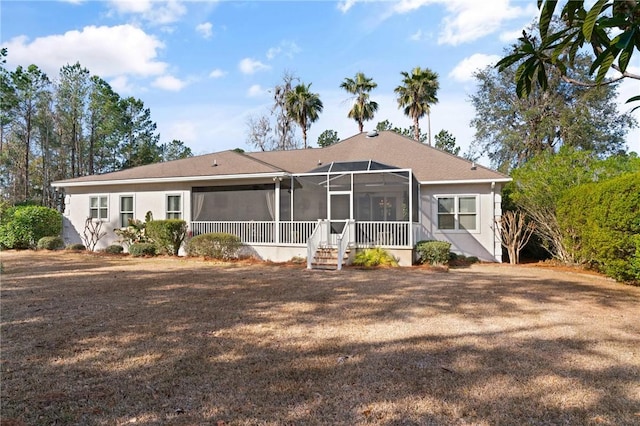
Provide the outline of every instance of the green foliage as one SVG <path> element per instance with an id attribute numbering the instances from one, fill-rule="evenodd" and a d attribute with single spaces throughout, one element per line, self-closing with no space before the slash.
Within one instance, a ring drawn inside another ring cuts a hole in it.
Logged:
<path id="1" fill-rule="evenodd" d="M 59 235 L 62 230 L 62 217 L 60 213 L 53 209 L 47 207 L 35 206 L 20 206 L 7 209 L 4 211 L 0 220 L 0 243 L 3 247 L 20 249 L 29 248 L 35 248 L 38 242 L 42 237 Z"/>
<path id="2" fill-rule="evenodd" d="M 357 266 L 372 267 L 380 266 L 389 267 L 395 267 L 399 265 L 397 259 L 384 249 L 379 247 L 364 249 L 356 254 L 353 264 Z"/>
<path id="3" fill-rule="evenodd" d="M 146 243 L 151 241 L 146 232 L 146 226 L 152 219 L 152 215 L 150 211 L 146 213 L 144 222 L 138 219 L 130 219 L 127 227 L 122 229 L 114 229 L 114 233 L 120 237 L 120 242 L 127 246 L 130 246 L 135 243 Z"/>
<path id="4" fill-rule="evenodd" d="M 377 87 L 377 83 L 374 82 L 372 78 L 366 77 L 364 73 L 359 72 L 352 78 L 346 78 L 339 86 L 350 94 L 354 95 L 352 108 L 348 113 L 348 117 L 354 119 L 358 124 L 360 133 L 363 133 L 363 122 L 373 119 L 375 113 L 378 109 L 377 102 L 370 100 L 369 92 Z"/>
<path id="5" fill-rule="evenodd" d="M 319 119 L 319 115 L 323 110 L 323 104 L 318 94 L 310 91 L 311 84 L 299 84 L 286 94 L 285 101 L 285 106 L 287 113 L 300 127 L 302 131 L 304 148 L 307 148 L 307 130 L 310 128 L 311 124 Z"/>
<path id="6" fill-rule="evenodd" d="M 48 237 L 43 237 L 38 240 L 37 247 L 38 249 L 55 250 L 64 249 L 64 243 L 63 239 L 59 236 L 46 236 Z"/>
<path id="7" fill-rule="evenodd" d="M 114 244 L 107 247 L 106 247 L 104 251 L 109 254 L 119 254 L 123 252 L 124 250 L 123 246 L 121 245 Z"/>
<path id="8" fill-rule="evenodd" d="M 426 115 L 430 116 L 430 106 L 438 103 L 437 92 L 439 88 L 438 74 L 427 68 L 423 69 L 416 67 L 410 73 L 406 72 L 401 72 L 402 78 L 402 84 L 393 90 L 396 94 L 399 108 L 403 108 L 404 114 L 413 119 L 413 125 L 415 140 L 420 142 L 420 134 L 419 119 Z M 429 142 L 431 139 L 431 135 L 429 135 Z"/>
<path id="9" fill-rule="evenodd" d="M 616 154 L 624 150 L 626 133 L 637 123 L 629 113 L 619 113 L 617 87 L 613 85 L 590 88 L 567 83 L 556 70 L 548 73 L 548 89 L 545 93 L 535 88 L 529 97 L 519 99 L 514 80 L 515 66 L 498 73 L 494 68 L 486 68 L 474 74 L 479 84 L 476 92 L 470 96 L 475 110 L 475 116 L 471 123 L 476 130 L 471 152 L 488 155 L 492 166 L 504 172 L 519 167 L 534 157 L 544 152 L 556 152 L 560 146 L 592 151 L 601 156 Z M 576 79 L 587 78 L 590 61 L 583 55 L 579 55 L 569 76 Z"/>
<path id="10" fill-rule="evenodd" d="M 177 140 L 175 139 L 170 142 L 161 145 L 162 159 L 163 162 L 171 161 L 175 160 L 188 158 L 193 156 L 193 152 L 189 147 L 185 145 L 183 141 Z"/>
<path id="11" fill-rule="evenodd" d="M 563 196 L 564 192 L 574 187 L 596 181 L 605 180 L 627 172 L 640 171 L 640 163 L 636 155 L 617 155 L 604 160 L 599 160 L 592 153 L 563 147 L 558 153 L 545 152 L 535 157 L 520 168 L 513 172 L 514 183 L 509 197 L 516 207 L 521 208 L 536 225 L 536 234 L 541 240 L 543 247 L 554 257 L 562 261 L 571 263 L 575 261 L 572 251 L 567 249 L 565 244 L 566 240 L 558 225 L 557 207 L 559 199 Z"/>
<path id="12" fill-rule="evenodd" d="M 519 96 L 525 98 L 532 92 L 536 85 L 544 90 L 548 88 L 548 76 L 552 67 L 566 76 L 574 63 L 579 52 L 587 45 L 595 59 L 589 70 L 590 75 L 596 73 L 595 84 L 600 84 L 604 81 L 608 71 L 613 68 L 621 73 L 625 72 L 633 54 L 640 47 L 640 4 L 636 1 L 602 0 L 593 2 L 588 10 L 585 6 L 585 2 L 575 0 L 566 2 L 559 15 L 565 26 L 555 29 L 553 23 L 558 1 L 552 0 L 539 0 L 538 5 L 541 10 L 538 27 L 539 37 L 524 32 L 512 52 L 496 64 L 501 71 L 515 64 L 520 64 L 515 75 Z M 640 100 L 640 97 L 636 96 L 629 100 Z M 592 82 L 579 81 L 579 83 L 593 84 Z"/>
<path id="13" fill-rule="evenodd" d="M 447 264 L 450 258 L 450 249 L 451 245 L 450 242 L 430 240 L 426 240 L 420 241 L 416 244 L 416 251 L 418 258 L 418 263 L 423 264 L 427 263 L 433 265 L 443 265 Z"/>
<path id="14" fill-rule="evenodd" d="M 620 281 L 640 281 L 639 258 L 640 244 L 640 172 L 625 175 L 602 182 L 579 186 L 567 191 L 558 203 L 558 218 L 566 246 L 576 260 L 582 263 L 587 263 L 608 275 Z"/>
<path id="15" fill-rule="evenodd" d="M 317 142 L 318 146 L 322 148 L 332 145 L 336 143 L 340 140 L 336 131 L 332 130 L 324 130 L 319 136 Z"/>
<path id="16" fill-rule="evenodd" d="M 187 224 L 184 220 L 174 219 L 170 219 L 166 220 L 153 220 L 146 223 L 146 231 L 148 236 L 156 245 L 161 252 L 170 254 L 171 255 L 178 255 L 179 250 L 187 234 Z"/>
<path id="17" fill-rule="evenodd" d="M 78 243 L 73 243 L 75 244 L 70 244 L 65 247 L 66 250 L 75 251 L 84 251 L 86 250 L 86 246 L 82 244 Z"/>
<path id="18" fill-rule="evenodd" d="M 456 156 L 460 153 L 460 147 L 456 146 L 456 138 L 449 132 L 445 130 L 441 130 L 434 138 L 435 142 L 435 147 Z"/>
<path id="19" fill-rule="evenodd" d="M 238 236 L 232 234 L 222 233 L 209 233 L 196 236 L 190 239 L 186 246 L 186 250 L 189 256 L 201 256 L 226 260 L 238 257 L 239 252 L 242 246 L 242 242 Z"/>
<path id="20" fill-rule="evenodd" d="M 134 257 L 149 256 L 155 256 L 157 253 L 157 249 L 155 245 L 151 243 L 134 243 L 129 247 L 129 251 L 130 255 Z"/>

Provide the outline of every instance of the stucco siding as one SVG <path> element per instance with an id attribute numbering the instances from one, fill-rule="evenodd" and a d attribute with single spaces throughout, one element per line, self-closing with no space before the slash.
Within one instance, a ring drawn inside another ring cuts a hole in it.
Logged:
<path id="1" fill-rule="evenodd" d="M 492 187 L 492 183 L 479 183 L 481 184 L 441 185 L 433 184 L 420 186 L 420 227 L 419 239 L 432 239 L 451 242 L 451 251 L 468 256 L 475 256 L 482 260 L 497 262 L 502 262 L 502 253 L 496 221 L 501 215 L 501 186 L 499 182 Z M 438 197 L 465 197 L 477 197 L 476 228 L 471 230 L 456 229 L 446 230 L 438 229 Z"/>

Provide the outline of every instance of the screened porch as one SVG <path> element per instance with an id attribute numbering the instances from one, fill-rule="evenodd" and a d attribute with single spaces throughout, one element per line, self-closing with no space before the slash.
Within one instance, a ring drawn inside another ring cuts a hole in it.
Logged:
<path id="1" fill-rule="evenodd" d="M 319 223 L 326 223 L 329 230 L 327 240 L 333 240 L 350 223 L 349 244 L 358 247 L 380 246 L 394 248 L 414 247 L 418 215 L 418 185 L 410 169 L 400 169 L 370 161 L 342 163 L 331 163 L 306 173 L 275 178 L 271 182 L 240 185 L 193 187 L 191 202 L 192 220 L 190 226 L 192 235 L 215 232 L 223 232 L 237 235 L 246 244 L 259 245 L 304 246 Z"/>

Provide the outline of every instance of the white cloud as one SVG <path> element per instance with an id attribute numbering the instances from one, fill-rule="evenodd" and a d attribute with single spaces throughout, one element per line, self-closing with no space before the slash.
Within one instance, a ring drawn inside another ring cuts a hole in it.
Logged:
<path id="1" fill-rule="evenodd" d="M 172 23 L 178 21 L 187 11 L 185 6 L 178 0 L 157 1 L 151 0 L 110 0 L 109 2 L 116 13 L 123 14 L 135 14 L 139 15 L 145 20 L 151 23 L 161 25 Z"/>
<path id="2" fill-rule="evenodd" d="M 213 34 L 212 29 L 212 25 L 210 22 L 206 22 L 196 26 L 196 31 L 202 35 L 205 39 L 207 39 L 211 38 Z"/>
<path id="3" fill-rule="evenodd" d="M 355 4 L 357 0 L 343 0 L 338 2 L 337 7 L 342 13 L 345 13 L 352 8 Z"/>
<path id="4" fill-rule="evenodd" d="M 414 41 L 418 41 L 422 40 L 423 35 L 422 30 L 419 30 L 413 34 L 409 37 L 409 40 Z"/>
<path id="5" fill-rule="evenodd" d="M 240 71 L 244 74 L 253 74 L 259 71 L 266 70 L 270 69 L 270 66 L 263 63 L 257 60 L 250 58 L 245 58 L 240 61 L 238 66 Z"/>
<path id="6" fill-rule="evenodd" d="M 298 45 L 294 42 L 286 40 L 282 40 L 278 46 L 270 48 L 266 53 L 267 59 L 272 60 L 277 56 L 282 55 L 291 58 L 296 54 L 300 52 L 301 50 Z"/>
<path id="7" fill-rule="evenodd" d="M 197 128 L 197 124 L 192 121 L 188 120 L 181 120 L 177 121 L 168 123 L 168 129 L 165 133 L 165 137 L 162 138 L 167 141 L 174 140 L 180 140 L 186 143 L 192 142 L 197 139 L 198 132 Z"/>
<path id="8" fill-rule="evenodd" d="M 526 17 L 533 19 L 537 15 L 538 11 L 533 2 L 523 7 L 513 5 L 514 0 L 496 0 L 488 1 L 466 0 L 402 0 L 393 4 L 393 13 L 408 13 L 424 6 L 437 4 L 443 6 L 446 12 L 441 24 L 441 28 L 438 40 L 439 44 L 455 45 L 476 40 L 482 37 L 500 30 L 505 21 Z"/>
<path id="9" fill-rule="evenodd" d="M 153 36 L 145 33 L 142 29 L 127 24 L 112 27 L 102 26 L 88 26 L 79 31 L 73 30 L 60 35 L 53 35 L 37 38 L 31 41 L 25 36 L 19 36 L 8 41 L 5 45 L 11 53 L 8 57 L 9 65 L 27 65 L 35 63 L 48 74 L 56 75 L 62 66 L 79 61 L 81 65 L 88 68 L 91 72 L 104 78 L 115 77 L 124 75 L 151 76 L 163 74 L 167 67 L 166 63 L 157 60 L 158 51 L 164 47 L 163 43 Z"/>
<path id="10" fill-rule="evenodd" d="M 186 82 L 179 79 L 173 76 L 169 75 L 165 75 L 157 78 L 153 81 L 152 85 L 158 88 L 169 91 L 179 91 L 183 89 L 187 84 Z"/>
<path id="11" fill-rule="evenodd" d="M 267 89 L 262 88 L 259 84 L 254 84 L 248 89 L 247 94 L 248 97 L 262 97 L 268 94 L 268 93 Z"/>
<path id="12" fill-rule="evenodd" d="M 220 69 L 215 69 L 211 71 L 209 75 L 210 78 L 219 78 L 224 77 L 227 73 L 227 72 Z"/>
<path id="13" fill-rule="evenodd" d="M 508 31 L 504 31 L 500 33 L 499 37 L 500 41 L 504 42 L 505 43 L 512 43 L 522 36 L 522 33 L 523 29 L 519 29 L 519 30 Z"/>
<path id="14" fill-rule="evenodd" d="M 448 13 L 443 20 L 442 29 L 438 38 L 438 44 L 444 44 L 455 45 L 476 40 L 499 30 L 505 21 L 525 17 L 533 18 L 536 14 L 537 10 L 534 4 L 528 4 L 524 7 L 510 5 L 510 0 L 495 0 L 490 2 L 461 0 L 450 0 L 443 3 Z"/>
<path id="15" fill-rule="evenodd" d="M 123 95 L 132 94 L 134 91 L 134 87 L 130 83 L 126 76 L 119 76 L 109 81 L 110 85 L 117 94 Z"/>
<path id="16" fill-rule="evenodd" d="M 488 55 L 478 53 L 464 59 L 455 66 L 453 70 L 449 73 L 449 77 L 461 82 L 465 82 L 473 80 L 473 75 L 476 71 L 484 68 L 490 65 L 494 65 L 501 57 L 497 55 Z"/>

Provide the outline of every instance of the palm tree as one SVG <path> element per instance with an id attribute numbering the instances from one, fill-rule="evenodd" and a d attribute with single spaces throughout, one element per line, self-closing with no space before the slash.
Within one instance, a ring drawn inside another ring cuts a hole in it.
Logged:
<path id="1" fill-rule="evenodd" d="M 354 96 L 355 101 L 352 108 L 348 113 L 348 117 L 354 119 L 358 124 L 360 133 L 363 133 L 363 122 L 369 120 L 373 119 L 374 115 L 378 108 L 378 104 L 374 101 L 370 101 L 368 92 L 377 87 L 377 83 L 373 82 L 373 79 L 365 76 L 363 72 L 358 72 L 353 79 L 348 77 L 341 83 L 340 87 Z"/>
<path id="2" fill-rule="evenodd" d="M 311 84 L 307 85 L 299 84 L 292 90 L 287 93 L 285 101 L 286 111 L 301 128 L 303 134 L 304 148 L 307 148 L 307 131 L 312 123 L 318 120 L 319 114 L 323 109 L 323 105 L 318 94 L 309 92 Z"/>
<path id="3" fill-rule="evenodd" d="M 437 92 L 439 88 L 438 74 L 427 68 L 423 69 L 417 67 L 412 70 L 411 74 L 405 72 L 401 72 L 403 79 L 403 85 L 396 87 L 394 91 L 397 95 L 398 104 L 400 108 L 404 107 L 404 114 L 412 118 L 414 123 L 414 137 L 416 141 L 420 141 L 420 136 L 419 119 L 427 115 L 428 121 L 428 125 L 429 145 L 431 145 L 430 106 L 438 102 L 437 96 Z"/>

